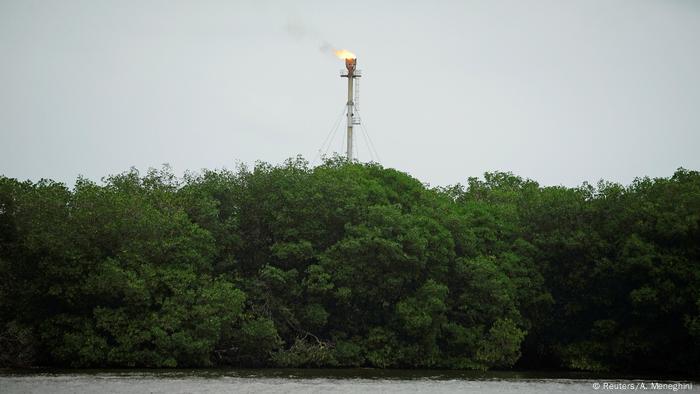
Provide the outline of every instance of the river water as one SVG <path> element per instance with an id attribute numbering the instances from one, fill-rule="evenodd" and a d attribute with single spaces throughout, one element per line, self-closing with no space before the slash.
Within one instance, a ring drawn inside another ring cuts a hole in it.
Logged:
<path id="1" fill-rule="evenodd" d="M 574 373 L 433 371 L 354 369 L 332 370 L 249 370 L 209 369 L 205 370 L 149 370 L 45 371 L 0 371 L 0 393 L 222 393 L 428 393 L 432 394 L 449 393 L 571 393 L 626 392 L 685 393 L 700 392 L 700 381 L 661 379 L 642 377 L 620 377 Z"/>

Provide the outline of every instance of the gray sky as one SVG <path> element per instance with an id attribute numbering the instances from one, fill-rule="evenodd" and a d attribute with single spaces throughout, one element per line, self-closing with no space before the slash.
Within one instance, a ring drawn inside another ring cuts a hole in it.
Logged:
<path id="1" fill-rule="evenodd" d="M 453 184 L 490 170 L 510 171 L 546 184 L 573 185 L 603 179 L 628 183 L 636 176 L 669 176 L 678 167 L 700 169 L 700 1 L 368 1 L 208 1 L 0 0 L 0 174 L 23 179 L 51 178 L 72 183 L 79 173 L 94 179 L 135 166 L 142 170 L 168 163 L 177 171 L 230 167 L 259 160 L 276 163 L 300 153 L 312 162 L 344 105 L 346 84 L 338 74 L 344 63 L 318 49 L 324 42 L 356 52 L 362 73 L 360 107 L 362 118 L 384 166 L 397 168 L 433 185 Z M 331 150 L 341 151 L 343 128 L 338 129 Z M 364 139 L 358 139 L 360 160 L 369 160 Z"/>

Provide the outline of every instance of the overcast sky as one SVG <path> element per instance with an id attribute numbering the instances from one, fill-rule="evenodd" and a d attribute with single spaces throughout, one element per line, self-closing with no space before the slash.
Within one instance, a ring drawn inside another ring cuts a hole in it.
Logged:
<path id="1" fill-rule="evenodd" d="M 344 63 L 319 49 L 325 42 L 355 52 L 362 71 L 360 113 L 383 165 L 403 170 L 432 185 L 453 184 L 492 170 L 510 171 L 546 185 L 576 185 L 601 179 L 628 183 L 638 176 L 670 176 L 677 167 L 700 169 L 700 1 L 359 1 L 208 1 L 0 0 L 0 174 L 21 179 L 51 178 L 72 184 L 79 173 L 94 180 L 135 167 L 142 170 L 168 163 L 177 171 L 230 167 L 259 160 L 276 163 L 300 153 L 313 162 L 344 105 L 347 84 L 338 75 Z M 328 152 L 344 150 L 341 125 Z M 370 160 L 364 138 L 358 138 L 359 160 Z"/>

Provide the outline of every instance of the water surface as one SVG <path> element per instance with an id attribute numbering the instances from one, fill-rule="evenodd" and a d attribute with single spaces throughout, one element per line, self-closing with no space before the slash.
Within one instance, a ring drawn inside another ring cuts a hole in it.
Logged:
<path id="1" fill-rule="evenodd" d="M 497 372 L 353 369 L 253 370 L 208 369 L 204 370 L 143 370 L 19 371 L 13 370 L 0 372 L 0 393 L 188 393 L 362 393 L 370 392 L 383 393 L 516 393 L 521 394 L 556 393 L 630 392 L 683 393 L 700 392 L 700 384 L 686 380 L 661 379 L 642 377 L 619 377 L 578 373 L 524 372 Z M 661 389 L 653 384 L 669 384 L 668 389 Z"/>

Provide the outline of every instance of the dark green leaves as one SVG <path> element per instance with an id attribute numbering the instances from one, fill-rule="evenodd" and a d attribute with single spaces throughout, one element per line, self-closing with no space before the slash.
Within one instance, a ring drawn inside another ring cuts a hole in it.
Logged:
<path id="1" fill-rule="evenodd" d="M 628 187 L 607 182 L 575 188 L 544 187 L 506 172 L 486 173 L 483 180 L 469 177 L 465 186 L 431 189 L 404 173 L 374 164 L 351 163 L 335 157 L 314 168 L 298 157 L 277 166 L 261 163 L 234 171 L 205 171 L 179 179 L 167 168 L 142 174 L 133 170 L 104 179 L 100 185 L 80 177 L 72 190 L 55 181 L 21 182 L 0 176 L 0 364 L 9 365 L 172 367 L 213 365 L 307 367 L 355 366 L 483 369 L 544 366 L 594 370 L 618 369 L 686 372 L 700 361 L 700 173 L 681 169 L 668 179 L 640 178 Z"/>

